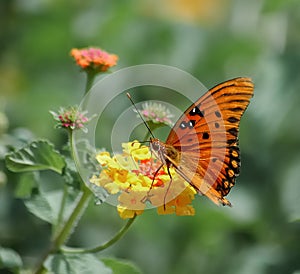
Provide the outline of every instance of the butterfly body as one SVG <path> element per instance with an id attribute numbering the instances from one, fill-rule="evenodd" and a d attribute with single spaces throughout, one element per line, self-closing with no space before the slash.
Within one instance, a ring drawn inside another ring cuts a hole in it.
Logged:
<path id="1" fill-rule="evenodd" d="M 151 151 L 155 153 L 156 157 L 162 162 L 162 164 L 167 166 L 168 167 L 172 166 L 170 165 L 176 166 L 180 161 L 180 153 L 177 149 L 170 145 L 164 143 L 159 140 L 160 139 L 155 138 L 151 138 L 150 141 L 150 147 Z"/>
<path id="2" fill-rule="evenodd" d="M 150 148 L 161 162 L 168 167 L 173 166 L 179 175 L 191 185 L 198 193 L 206 196 L 215 203 L 230 206 L 231 204 L 225 197 L 229 192 L 235 183 L 235 178 L 239 175 L 240 163 L 240 155 L 238 143 L 238 135 L 240 119 L 247 107 L 253 94 L 254 86 L 250 78 L 236 78 L 218 85 L 209 90 L 186 110 L 173 127 L 165 143 L 155 138 L 150 139 Z"/>

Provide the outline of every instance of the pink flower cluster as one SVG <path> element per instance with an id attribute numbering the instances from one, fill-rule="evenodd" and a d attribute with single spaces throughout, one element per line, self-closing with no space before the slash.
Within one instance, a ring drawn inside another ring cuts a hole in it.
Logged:
<path id="1" fill-rule="evenodd" d="M 142 103 L 142 108 L 140 111 L 142 115 L 146 120 L 151 122 L 155 124 L 160 124 L 165 125 L 172 126 L 173 124 L 171 119 L 173 116 L 167 108 L 167 107 L 161 104 L 151 102 L 147 102 L 143 104 Z"/>
<path id="2" fill-rule="evenodd" d="M 67 109 L 61 108 L 58 113 L 52 112 L 53 111 L 50 112 L 58 123 L 56 126 L 59 128 L 64 128 L 73 130 L 76 129 L 84 129 L 84 124 L 86 124 L 89 120 L 89 118 L 85 116 L 86 112 L 80 112 L 77 107 L 71 107 Z"/>
<path id="3" fill-rule="evenodd" d="M 71 112 L 67 112 L 62 115 L 59 115 L 59 118 L 62 123 L 62 126 L 67 128 L 68 127 L 72 128 L 73 129 L 77 128 L 81 128 L 85 125 L 82 125 L 88 121 L 88 118 L 83 115 L 84 114 L 79 113 L 78 116 L 75 121 L 72 118 L 72 114 Z"/>
<path id="4" fill-rule="evenodd" d="M 169 124 L 172 124 L 172 121 L 168 118 L 170 117 L 160 117 L 156 115 L 158 114 L 152 111 L 151 112 L 148 110 L 144 110 L 141 112 L 143 116 L 153 121 L 153 122 Z"/>

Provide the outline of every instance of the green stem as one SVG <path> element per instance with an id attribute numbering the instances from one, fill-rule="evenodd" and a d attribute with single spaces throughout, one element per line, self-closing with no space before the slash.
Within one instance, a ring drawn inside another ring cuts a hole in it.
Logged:
<path id="1" fill-rule="evenodd" d="M 61 246 L 67 239 L 71 233 L 72 228 L 73 228 L 85 209 L 88 202 L 91 196 L 91 192 L 90 190 L 85 184 L 82 177 L 80 176 L 81 180 L 82 192 L 81 196 L 78 201 L 78 202 L 69 218 L 66 222 L 64 226 L 54 242 L 54 249 L 56 250 L 60 248 Z M 74 161 L 77 162 L 78 160 L 75 153 L 74 148 L 72 130 L 71 130 L 69 135 L 70 141 L 70 147 L 72 156 Z"/>
<path id="2" fill-rule="evenodd" d="M 95 77 L 97 73 L 95 71 L 91 70 L 89 71 L 87 71 L 87 79 L 85 89 L 85 94 L 90 90 L 93 84 Z"/>
<path id="3" fill-rule="evenodd" d="M 76 224 L 79 220 L 86 207 L 87 204 L 91 196 L 91 192 L 86 186 L 84 182 L 80 176 L 82 183 L 82 192 L 75 207 L 73 211 L 69 217 L 64 224 L 60 231 L 57 235 L 52 242 L 50 247 L 41 260 L 38 266 L 36 271 L 33 273 L 38 274 L 42 274 L 46 269 L 42 266 L 47 259 L 50 254 L 57 252 L 68 238 Z M 70 130 L 70 147 L 73 158 L 75 162 L 77 161 L 75 152 L 73 148 L 73 141 L 72 130 Z M 64 213 L 59 213 L 62 214 Z"/>
<path id="4" fill-rule="evenodd" d="M 63 228 L 57 237 L 54 242 L 54 250 L 58 250 L 61 246 L 68 238 L 72 231 L 72 229 L 75 225 L 85 209 L 88 202 L 91 196 L 91 194 L 90 190 L 86 187 L 85 187 L 79 200 L 74 210 L 65 224 Z"/>
<path id="5" fill-rule="evenodd" d="M 36 271 L 33 273 L 38 274 L 42 274 L 45 270 L 43 266 L 44 263 L 50 254 L 57 252 L 60 248 L 63 243 L 67 240 L 71 233 L 73 228 L 81 215 L 83 212 L 88 201 L 91 196 L 91 194 L 90 190 L 86 187 L 85 187 L 82 193 L 74 210 L 64 225 L 62 229 L 55 239 L 53 241 L 50 247 L 46 253 L 41 260 L 38 266 Z"/>
<path id="6" fill-rule="evenodd" d="M 147 121 L 147 123 L 151 131 L 151 132 L 147 130 L 147 132 L 143 140 L 145 141 L 149 141 L 150 137 L 154 137 L 150 134 L 155 132 L 154 131 L 158 128 L 162 127 L 163 126 L 162 124 L 158 124 L 150 121 Z"/>
<path id="7" fill-rule="evenodd" d="M 65 208 L 67 198 L 68 194 L 68 187 L 65 183 L 63 191 L 63 196 L 62 198 L 59 212 L 56 226 L 55 227 L 53 233 L 53 237 L 54 239 L 57 235 L 57 234 L 61 227 L 61 225 L 63 221 L 63 215 Z"/>
<path id="8" fill-rule="evenodd" d="M 148 130 L 143 140 L 144 141 L 149 141 L 149 140 L 151 136 L 151 134 Z"/>
<path id="9" fill-rule="evenodd" d="M 128 230 L 134 221 L 136 217 L 136 214 L 134 217 L 128 220 L 124 227 L 123 227 L 116 233 L 114 237 L 105 243 L 97 247 L 87 249 L 81 248 L 76 248 L 64 247 L 60 250 L 66 253 L 78 254 L 89 253 L 96 253 L 101 251 L 109 247 L 118 241 Z"/>

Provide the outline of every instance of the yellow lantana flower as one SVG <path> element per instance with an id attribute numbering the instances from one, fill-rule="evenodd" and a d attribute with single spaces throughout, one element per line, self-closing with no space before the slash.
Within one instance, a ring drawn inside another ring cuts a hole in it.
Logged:
<path id="1" fill-rule="evenodd" d="M 122 144 L 123 149 L 123 153 L 112 156 L 107 152 L 101 152 L 95 157 L 102 167 L 102 170 L 99 176 L 94 176 L 90 179 L 91 183 L 102 187 L 111 194 L 119 194 L 118 199 L 118 212 L 121 218 L 132 218 L 136 215 L 141 215 L 146 208 L 156 207 L 158 214 L 170 214 L 174 213 L 178 215 L 194 215 L 195 211 L 191 204 L 196 191 L 175 172 L 174 168 L 169 168 L 171 179 L 169 175 L 166 167 L 160 168 L 161 164 L 157 159 L 153 158 L 151 153 L 148 147 L 143 145 L 136 141 Z"/>

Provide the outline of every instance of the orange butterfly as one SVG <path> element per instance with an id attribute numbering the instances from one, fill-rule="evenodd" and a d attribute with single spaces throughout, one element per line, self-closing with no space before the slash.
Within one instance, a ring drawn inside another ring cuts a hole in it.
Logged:
<path id="1" fill-rule="evenodd" d="M 209 90 L 186 110 L 173 127 L 165 143 L 156 138 L 150 138 L 150 148 L 161 162 L 168 167 L 173 166 L 179 175 L 191 185 L 198 193 L 206 196 L 214 202 L 214 203 L 231 206 L 231 204 L 225 197 L 229 192 L 235 183 L 235 178 L 239 175 L 240 161 L 240 156 L 238 142 L 238 135 L 240 119 L 247 107 L 253 94 L 254 86 L 250 78 L 236 78 L 220 84 Z"/>

